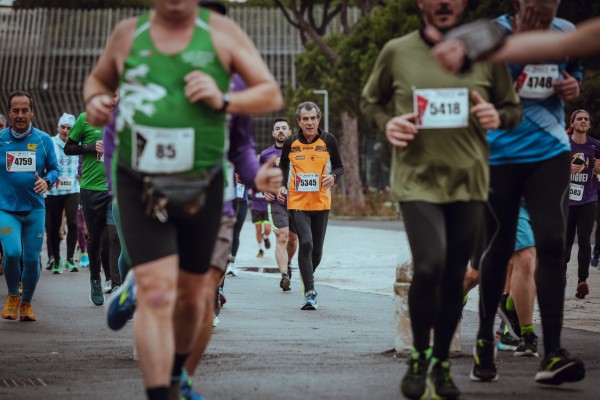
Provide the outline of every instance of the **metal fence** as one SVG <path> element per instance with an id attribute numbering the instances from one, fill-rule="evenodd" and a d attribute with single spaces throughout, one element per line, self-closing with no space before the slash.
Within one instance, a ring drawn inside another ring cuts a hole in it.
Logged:
<path id="1" fill-rule="evenodd" d="M 56 131 L 57 120 L 64 111 L 77 115 L 83 110 L 82 91 L 83 82 L 98 58 L 113 27 L 119 20 L 140 14 L 145 10 L 127 9 L 84 10 L 46 9 L 23 10 L 0 9 L 0 113 L 6 114 L 8 94 L 13 90 L 25 90 L 32 93 L 36 102 L 36 126 L 52 134 Z M 289 87 L 296 89 L 295 58 L 302 50 L 300 37 L 296 29 L 287 22 L 279 9 L 251 8 L 236 8 L 230 10 L 230 16 L 246 31 L 261 53 L 284 91 Z M 263 148 L 271 144 L 270 129 L 271 116 L 255 117 L 254 125 L 258 148 Z M 348 20 L 355 22 L 359 17 L 359 9 L 353 9 Z M 329 30 L 341 30 L 339 21 L 334 21 Z"/>

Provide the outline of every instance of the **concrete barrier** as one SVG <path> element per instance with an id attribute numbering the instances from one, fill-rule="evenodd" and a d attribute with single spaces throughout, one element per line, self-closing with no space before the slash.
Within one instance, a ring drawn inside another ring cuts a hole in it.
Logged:
<path id="1" fill-rule="evenodd" d="M 398 352 L 406 352 L 411 350 L 413 341 L 410 318 L 410 314 L 408 300 L 408 294 L 410 286 L 412 282 L 413 274 L 413 262 L 410 260 L 397 267 L 396 273 L 396 281 L 394 284 L 394 294 L 395 316 L 396 325 L 395 340 L 395 350 Z M 450 351 L 456 353 L 461 352 L 460 331 L 460 322 L 456 330 L 450 347 Z"/>

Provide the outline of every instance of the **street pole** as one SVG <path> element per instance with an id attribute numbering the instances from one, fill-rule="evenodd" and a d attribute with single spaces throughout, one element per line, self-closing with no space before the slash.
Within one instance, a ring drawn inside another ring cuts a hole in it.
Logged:
<path id="1" fill-rule="evenodd" d="M 317 94 L 321 94 L 324 95 L 324 131 L 328 132 L 329 130 L 328 117 L 328 91 L 326 90 L 313 90 L 313 93 Z"/>

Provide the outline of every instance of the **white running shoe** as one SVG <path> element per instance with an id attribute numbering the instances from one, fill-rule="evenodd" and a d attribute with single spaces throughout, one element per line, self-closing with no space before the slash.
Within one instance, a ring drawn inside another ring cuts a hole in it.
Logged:
<path id="1" fill-rule="evenodd" d="M 103 293 L 111 293 L 112 289 L 112 282 L 111 280 L 107 280 L 104 285 L 103 291 L 105 292 Z"/>
<path id="2" fill-rule="evenodd" d="M 213 328 L 218 326 L 220 323 L 220 322 L 219 318 L 215 315 L 213 318 Z"/>
<path id="3" fill-rule="evenodd" d="M 231 276 L 233 277 L 237 276 L 237 271 L 234 265 L 233 264 L 229 264 L 227 267 L 226 274 L 227 276 Z"/>

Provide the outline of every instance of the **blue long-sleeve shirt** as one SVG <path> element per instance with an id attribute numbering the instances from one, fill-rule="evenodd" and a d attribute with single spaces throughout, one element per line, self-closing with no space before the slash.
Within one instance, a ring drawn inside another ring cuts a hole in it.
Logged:
<path id="1" fill-rule="evenodd" d="M 21 140 L 14 139 L 8 128 L 0 131 L 0 210 L 16 212 L 26 212 L 35 209 L 42 209 L 46 207 L 42 194 L 35 193 L 34 189 L 36 180 L 35 173 L 44 178 L 52 185 L 56 182 L 59 174 L 59 169 L 52 139 L 47 133 L 35 128 L 29 136 Z"/>

